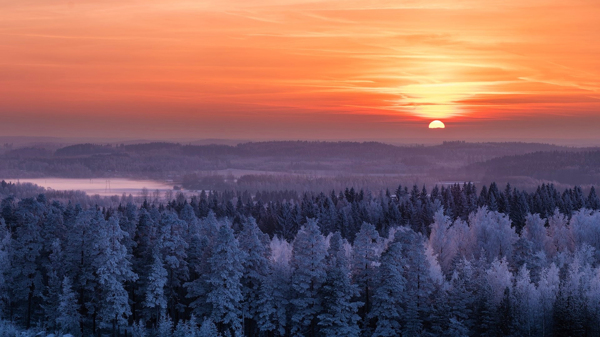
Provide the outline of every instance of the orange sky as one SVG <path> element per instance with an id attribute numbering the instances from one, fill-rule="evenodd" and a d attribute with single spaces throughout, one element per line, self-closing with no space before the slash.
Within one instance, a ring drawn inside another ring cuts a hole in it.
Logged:
<path id="1" fill-rule="evenodd" d="M 448 125 L 442 137 L 471 139 L 572 138 L 600 139 L 597 128 L 600 124 L 600 4 L 599 0 L 414 0 L 404 1 L 382 0 L 79 0 L 0 0 L 0 135 L 28 135 L 90 137 L 297 139 L 389 139 L 432 136 L 426 127 L 432 119 L 441 119 Z"/>

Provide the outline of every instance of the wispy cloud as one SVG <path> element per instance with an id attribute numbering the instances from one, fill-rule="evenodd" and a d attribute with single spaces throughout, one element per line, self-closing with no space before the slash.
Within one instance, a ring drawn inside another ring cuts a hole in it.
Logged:
<path id="1" fill-rule="evenodd" d="M 42 111 L 66 111 L 97 115 L 109 109 L 125 114 L 135 114 L 148 110 L 148 123 L 158 123 L 174 116 L 185 117 L 199 122 L 205 119 L 226 123 L 232 115 L 242 119 L 245 114 L 261 121 L 265 128 L 279 128 L 273 120 L 274 111 L 290 118 L 301 113 L 313 115 L 316 121 L 323 112 L 349 117 L 347 123 L 368 121 L 357 116 L 388 116 L 388 120 L 446 118 L 464 121 L 521 118 L 520 116 L 569 115 L 589 118 L 600 111 L 598 70 L 600 66 L 599 30 L 600 2 L 588 0 L 432 0 L 225 0 L 221 1 L 161 0 L 84 0 L 78 1 L 38 0 L 0 1 L 0 118 L 4 111 L 18 111 L 24 114 Z"/>

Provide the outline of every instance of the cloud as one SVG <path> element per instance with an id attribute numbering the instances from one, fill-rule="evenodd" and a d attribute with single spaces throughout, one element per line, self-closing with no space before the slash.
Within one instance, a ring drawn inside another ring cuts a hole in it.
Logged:
<path id="1" fill-rule="evenodd" d="M 246 0 L 201 1 L 171 0 L 83 1 L 26 0 L 17 2 L 0 1 L 0 118 L 8 111 L 27 113 L 46 111 L 63 116 L 88 116 L 94 118 L 108 110 L 131 116 L 149 116 L 140 122 L 156 127 L 170 119 L 209 120 L 228 124 L 232 117 L 252 116 L 266 128 L 278 129 L 277 121 L 294 119 L 299 114 L 317 117 L 324 112 L 345 116 L 359 127 L 369 123 L 368 116 L 388 116 L 366 128 L 376 131 L 382 120 L 409 121 L 441 116 L 468 122 L 469 118 L 486 120 L 518 118 L 522 115 L 540 116 L 565 111 L 583 118 L 598 112 L 600 53 L 597 19 L 600 15 L 600 4 L 594 1 L 494 0 L 490 1 L 420 0 L 393 1 L 381 0 Z M 273 119 L 273 114 L 289 117 Z"/>

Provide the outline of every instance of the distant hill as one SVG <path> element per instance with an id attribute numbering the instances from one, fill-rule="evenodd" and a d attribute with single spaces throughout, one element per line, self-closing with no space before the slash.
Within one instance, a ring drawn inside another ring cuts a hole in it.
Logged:
<path id="1" fill-rule="evenodd" d="M 115 152 L 115 149 L 110 145 L 100 145 L 92 144 L 86 143 L 88 144 L 81 144 L 73 145 L 61 148 L 55 151 L 55 156 L 59 157 L 78 156 L 82 156 L 100 154 L 106 154 Z"/>
<path id="2" fill-rule="evenodd" d="M 219 144 L 196 145 L 165 142 L 155 142 L 132 144 L 100 144 L 86 143 L 62 147 L 53 152 L 42 148 L 31 148 L 10 149 L 0 156 L 0 178 L 39 177 L 91 178 L 96 177 L 123 177 L 141 179 L 158 179 L 182 182 L 184 177 L 202 177 L 242 172 L 246 175 L 270 175 L 274 174 L 305 175 L 309 177 L 337 177 L 341 185 L 345 176 L 386 176 L 392 184 L 401 179 L 419 184 L 453 181 L 479 181 L 488 179 L 496 181 L 524 181 L 522 178 L 584 184 L 598 181 L 596 170 L 599 149 L 585 149 L 547 144 L 511 142 L 501 143 L 473 143 L 454 141 L 431 146 L 419 145 L 399 146 L 375 142 L 271 141 L 267 142 L 248 142 L 235 145 Z M 283 180 L 278 178 L 284 187 Z"/>
<path id="3" fill-rule="evenodd" d="M 589 184 L 600 184 L 600 149 L 583 149 L 578 151 L 557 151 L 537 152 L 520 155 L 506 156 L 491 159 L 484 162 L 472 164 L 465 169 L 467 173 L 473 175 L 479 175 L 485 181 L 497 179 L 508 179 L 512 177 L 530 177 L 536 179 L 576 185 Z"/>

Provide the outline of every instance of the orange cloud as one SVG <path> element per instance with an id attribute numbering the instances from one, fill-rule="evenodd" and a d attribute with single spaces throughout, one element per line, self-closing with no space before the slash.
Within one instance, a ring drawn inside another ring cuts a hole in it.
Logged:
<path id="1" fill-rule="evenodd" d="M 521 119 L 562 118 L 595 121 L 600 107 L 600 51 L 597 19 L 600 15 L 600 2 L 589 0 L 562 1 L 522 0 L 463 1 L 439 0 L 373 1 L 359 0 L 243 0 L 201 1 L 174 0 L 80 1 L 29 0 L 0 2 L 0 114 L 2 133 L 68 133 L 121 135 L 128 131 L 137 137 L 151 130 L 158 136 L 255 137 L 267 134 L 273 137 L 330 137 L 326 130 L 342 124 L 345 129 L 334 131 L 336 137 L 395 137 L 397 129 L 409 136 L 418 120 L 444 119 L 466 128 L 486 120 L 514 120 L 536 132 L 536 123 L 523 123 Z M 124 120 L 137 121 L 130 129 L 109 127 Z M 29 127 L 42 118 L 52 128 Z M 579 122 L 570 133 L 578 136 Z M 90 128 L 95 123 L 106 129 Z M 492 123 L 477 129 L 493 128 Z"/>

